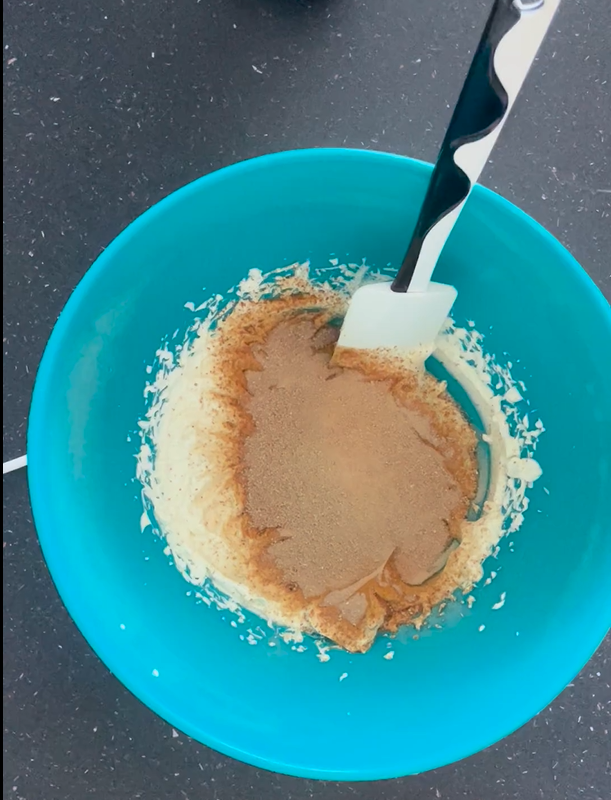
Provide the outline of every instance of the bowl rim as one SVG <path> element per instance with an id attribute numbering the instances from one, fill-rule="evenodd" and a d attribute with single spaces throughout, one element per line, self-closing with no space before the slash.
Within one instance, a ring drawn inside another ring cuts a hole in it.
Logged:
<path id="1" fill-rule="evenodd" d="M 115 654 L 112 643 L 90 623 L 82 602 L 72 593 L 70 573 L 54 543 L 54 525 L 44 511 L 46 504 L 46 484 L 41 455 L 45 447 L 45 415 L 50 381 L 77 308 L 86 298 L 90 288 L 121 248 L 144 228 L 178 202 L 227 179 L 289 161 L 366 161 L 389 164 L 408 163 L 417 172 L 430 175 L 432 164 L 397 154 L 359 149 L 337 148 L 310 148 L 277 152 L 237 162 L 196 179 L 171 193 L 145 211 L 123 229 L 95 260 L 73 290 L 52 331 L 42 356 L 34 384 L 27 431 L 28 483 L 35 527 L 50 574 L 58 592 L 72 619 L 88 643 L 104 664 L 132 694 L 168 723 L 207 746 L 223 754 L 263 769 L 308 779 L 364 781 L 395 778 L 411 774 L 398 762 L 393 769 L 333 770 L 276 761 L 231 745 L 178 714 L 157 699 L 141 675 L 133 672 L 126 662 Z M 551 685 L 546 697 L 516 725 L 512 725 L 501 736 L 466 746 L 457 741 L 449 758 L 437 763 L 434 757 L 417 772 L 438 768 L 470 756 L 510 735 L 551 703 L 588 661 L 605 637 L 609 626 L 601 615 L 601 625 L 589 628 L 580 648 L 572 650 L 570 662 Z M 478 184 L 472 192 L 530 227 L 536 234 L 545 239 L 553 254 L 576 274 L 596 311 L 607 317 L 609 333 L 611 337 L 611 308 L 600 290 L 571 254 L 549 231 L 512 203 L 491 190 Z"/>

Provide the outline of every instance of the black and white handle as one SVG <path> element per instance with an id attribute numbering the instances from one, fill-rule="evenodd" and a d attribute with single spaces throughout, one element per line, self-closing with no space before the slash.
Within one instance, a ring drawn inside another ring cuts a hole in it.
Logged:
<path id="1" fill-rule="evenodd" d="M 559 5 L 561 0 L 495 0 L 492 10 L 472 62 L 440 151 L 408 250 L 392 286 L 394 292 L 422 292 L 426 290 L 438 258 L 472 188 L 479 178 Z"/>

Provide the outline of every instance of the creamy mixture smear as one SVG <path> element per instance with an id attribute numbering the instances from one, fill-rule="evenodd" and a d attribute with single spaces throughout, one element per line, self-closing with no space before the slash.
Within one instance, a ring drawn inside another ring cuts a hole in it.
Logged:
<path id="1" fill-rule="evenodd" d="M 367 651 L 379 630 L 393 632 L 406 623 L 421 628 L 435 607 L 470 591 L 483 575 L 482 562 L 494 552 L 503 534 L 519 529 L 528 506 L 527 489 L 542 473 L 533 455 L 544 425 L 522 412 L 524 388 L 483 349 L 483 337 L 472 327 L 458 328 L 450 321 L 438 340 L 434 356 L 468 393 L 486 429 L 480 438 L 448 392 L 446 383 L 433 378 L 416 357 L 393 351 L 354 351 L 335 347 L 337 327 L 352 293 L 363 279 L 380 279 L 364 267 L 334 265 L 329 275 L 312 275 L 307 263 L 265 274 L 255 271 L 224 297 L 215 296 L 197 309 L 200 314 L 181 345 L 161 348 L 145 393 L 147 403 L 137 467 L 145 505 L 144 523 L 153 517 L 181 573 L 195 586 L 210 583 L 231 602 L 299 635 L 318 633 L 351 652 Z M 478 448 L 490 453 L 484 496 L 477 455 Z"/>

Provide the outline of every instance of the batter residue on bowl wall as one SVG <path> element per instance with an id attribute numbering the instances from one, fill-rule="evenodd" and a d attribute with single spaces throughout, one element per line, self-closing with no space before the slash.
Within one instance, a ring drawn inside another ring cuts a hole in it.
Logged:
<path id="1" fill-rule="evenodd" d="M 146 391 L 149 401 L 137 466 L 144 494 L 180 570 L 195 585 L 210 580 L 237 603 L 276 623 L 296 631 L 322 634 L 350 651 L 368 650 L 379 629 L 395 631 L 403 623 L 423 624 L 433 608 L 459 590 L 467 593 L 482 576 L 482 565 L 505 531 L 518 529 L 527 506 L 526 488 L 541 472 L 531 455 L 543 425 L 530 426 L 515 410 L 521 396 L 508 371 L 484 354 L 479 333 L 450 326 L 440 338 L 436 356 L 467 390 L 486 424 L 492 467 L 488 497 L 476 520 L 472 505 L 477 486 L 476 435 L 441 382 L 398 354 L 334 351 L 335 333 L 328 321 L 342 316 L 348 297 L 364 271 L 345 268 L 324 283 L 310 280 L 307 264 L 263 275 L 254 271 L 226 300 L 217 296 L 200 309 L 207 313 L 188 333 L 184 346 L 159 352 L 157 373 Z"/>

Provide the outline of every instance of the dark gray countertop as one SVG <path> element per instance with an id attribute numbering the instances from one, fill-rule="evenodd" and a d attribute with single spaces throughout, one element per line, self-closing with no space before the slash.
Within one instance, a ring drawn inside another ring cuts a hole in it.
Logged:
<path id="1" fill-rule="evenodd" d="M 4 458 L 23 453 L 30 391 L 40 355 L 58 313 L 92 260 L 129 221 L 170 191 L 204 173 L 238 160 L 275 150 L 318 145 L 376 148 L 433 160 L 490 4 L 489 0 L 327 0 L 302 4 L 294 0 L 60 0 L 51 4 L 6 0 L 4 39 L 5 124 L 4 247 Z M 420 776 L 375 784 L 331 784 L 275 776 L 229 760 L 178 734 L 132 697 L 109 673 L 89 649 L 63 609 L 42 560 L 30 515 L 24 472 L 4 479 L 4 670 L 5 732 L 4 797 L 16 800 L 79 800 L 94 797 L 122 800 L 212 800 L 329 798 L 524 800 L 607 800 L 611 793 L 611 642 L 608 638 L 583 672 L 550 708 L 502 743 L 461 763 Z M 611 237 L 611 5 L 605 0 L 566 0 L 483 179 L 550 229 L 574 254 L 609 298 Z"/>

